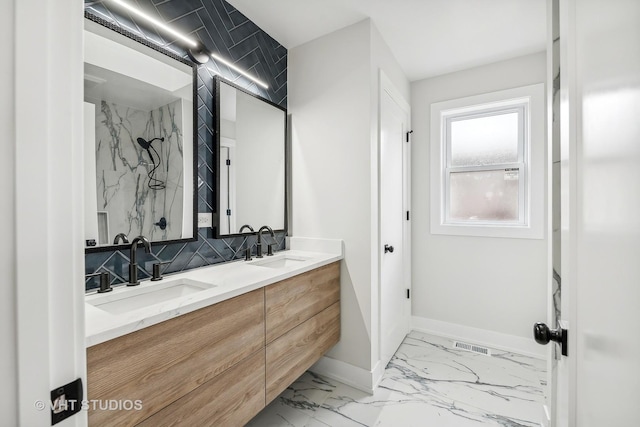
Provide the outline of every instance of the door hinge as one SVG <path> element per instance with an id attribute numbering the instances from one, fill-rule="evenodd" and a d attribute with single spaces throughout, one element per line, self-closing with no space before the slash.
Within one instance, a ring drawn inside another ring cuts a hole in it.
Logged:
<path id="1" fill-rule="evenodd" d="M 229 166 L 231 165 L 231 161 L 230 159 L 226 159 L 226 165 Z"/>
<path id="2" fill-rule="evenodd" d="M 406 220 L 409 221 L 410 219 L 410 211 L 406 211 Z"/>
<path id="3" fill-rule="evenodd" d="M 231 209 L 227 209 L 226 212 L 227 216 L 231 216 Z"/>
<path id="4" fill-rule="evenodd" d="M 406 132 L 406 142 L 409 142 L 409 138 L 410 134 L 414 133 L 413 132 L 413 130 Z"/>
<path id="5" fill-rule="evenodd" d="M 410 289 L 406 289 L 406 295 L 407 299 L 410 299 Z"/>

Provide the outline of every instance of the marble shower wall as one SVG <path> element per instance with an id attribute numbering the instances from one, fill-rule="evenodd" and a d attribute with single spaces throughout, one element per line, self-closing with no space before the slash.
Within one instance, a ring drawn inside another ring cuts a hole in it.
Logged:
<path id="1" fill-rule="evenodd" d="M 230 68 L 212 61 L 198 68 L 197 83 L 197 171 L 198 175 L 197 202 L 198 212 L 214 212 L 216 207 L 214 197 L 215 181 L 213 117 L 214 86 L 213 77 L 217 74 L 285 108 L 287 103 L 287 50 L 224 0 L 139 0 L 133 2 L 155 17 L 202 41 L 211 51 L 220 53 L 236 65 L 255 74 L 269 85 L 269 89 L 263 89 Z M 152 255 L 138 250 L 139 275 L 141 279 L 149 277 L 154 262 L 168 262 L 164 269 L 167 274 L 242 258 L 245 246 L 255 247 L 255 236 L 220 239 L 214 239 L 210 229 L 200 227 L 196 242 L 152 246 Z M 102 1 L 85 0 L 85 13 L 103 20 L 113 28 L 131 32 L 147 43 L 168 48 L 187 59 L 187 54 L 178 42 L 159 33 L 152 28 Z M 118 284 L 128 281 L 129 250 L 117 251 L 89 252 L 85 257 L 85 274 L 108 270 L 112 276 L 112 284 Z M 285 233 L 276 233 L 276 241 L 279 251 L 285 247 Z M 95 289 L 98 285 L 94 278 L 85 282 L 86 290 Z"/>
<path id="2" fill-rule="evenodd" d="M 102 243 L 110 243 L 118 233 L 125 233 L 131 241 L 135 236 L 144 235 L 151 241 L 180 239 L 182 235 L 184 177 L 183 170 L 182 100 L 178 100 L 151 111 L 144 111 L 104 101 L 96 109 L 96 155 L 97 211 L 108 212 L 109 232 L 107 241 Z M 159 155 L 159 162 L 155 152 L 150 150 L 154 160 L 158 165 L 151 180 L 149 174 L 155 166 L 148 154 L 136 141 L 140 137 L 148 141 L 160 136 L 164 141 L 157 140 L 151 143 Z M 168 224 L 164 230 L 155 225 L 161 218 L 165 218 Z M 152 189 L 150 185 L 164 183 L 164 188 Z"/>

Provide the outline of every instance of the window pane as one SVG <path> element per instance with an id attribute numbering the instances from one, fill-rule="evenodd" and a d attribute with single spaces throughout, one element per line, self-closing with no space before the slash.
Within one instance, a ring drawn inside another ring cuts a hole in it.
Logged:
<path id="1" fill-rule="evenodd" d="M 451 135 L 450 139 L 451 149 L 450 166 L 468 166 L 518 162 L 518 112 L 512 113 L 502 114 L 451 121 Z"/>
<path id="2" fill-rule="evenodd" d="M 519 221 L 519 169 L 514 169 L 501 170 L 462 172 L 456 172 L 450 173 L 450 202 L 449 219 L 453 220 L 474 221 Z"/>

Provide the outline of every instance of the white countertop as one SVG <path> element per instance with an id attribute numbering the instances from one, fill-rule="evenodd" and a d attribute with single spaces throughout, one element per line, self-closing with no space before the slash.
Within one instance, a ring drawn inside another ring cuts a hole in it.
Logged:
<path id="1" fill-rule="evenodd" d="M 85 299 L 85 326 L 86 346 L 89 347 L 228 299 L 343 259 L 342 240 L 290 238 L 289 245 L 293 249 L 276 253 L 273 257 L 255 258 L 252 262 L 236 261 L 190 270 L 182 273 L 165 276 L 163 280 L 154 282 L 148 280 L 135 287 L 119 286 L 109 293 L 99 294 L 95 292 L 88 294 Z M 188 295 L 180 296 L 136 309 L 115 314 L 100 308 L 91 303 L 119 300 L 134 292 L 138 293 L 150 290 L 155 286 L 166 286 L 170 282 L 177 282 L 184 279 L 214 286 Z M 282 260 L 288 258 L 297 258 L 293 265 L 274 267 L 261 266 L 260 263 Z"/>

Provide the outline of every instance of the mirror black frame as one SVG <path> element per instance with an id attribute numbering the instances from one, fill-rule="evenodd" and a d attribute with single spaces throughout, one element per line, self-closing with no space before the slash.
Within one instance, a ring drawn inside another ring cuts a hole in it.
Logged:
<path id="1" fill-rule="evenodd" d="M 198 64 L 180 56 L 160 46 L 154 44 L 135 34 L 125 30 L 103 19 L 85 11 L 84 14 L 85 18 L 139 43 L 145 46 L 184 64 L 191 67 L 193 79 L 192 83 L 193 93 L 193 169 L 193 182 L 192 186 L 193 198 L 192 204 L 193 218 L 193 233 L 192 237 L 188 238 L 169 240 L 160 240 L 151 242 L 151 246 L 165 245 L 177 243 L 184 243 L 198 241 L 198 203 L 198 114 L 198 95 L 197 91 L 198 85 Z M 109 245 L 90 247 L 85 247 L 85 253 L 105 252 L 117 250 L 128 249 L 131 244 L 113 244 Z M 128 236 L 132 239 L 136 236 Z"/>
<path id="2" fill-rule="evenodd" d="M 220 84 L 224 83 L 240 91 L 272 106 L 284 112 L 284 138 L 283 143 L 285 172 L 284 173 L 284 229 L 274 229 L 273 232 L 288 232 L 288 225 L 289 175 L 290 171 L 288 141 L 288 114 L 287 109 L 240 86 L 218 75 L 214 76 L 214 141 L 215 145 L 214 150 L 214 164 L 217 169 L 215 173 L 215 198 L 214 205 L 215 211 L 213 212 L 214 220 L 213 230 L 215 239 L 244 236 L 255 234 L 251 232 L 245 233 L 219 234 L 221 216 L 219 211 L 220 197 L 220 170 L 218 166 L 220 161 L 221 136 L 220 113 L 220 101 L 221 93 Z M 256 232 L 259 230 L 256 228 L 266 224 L 255 224 Z"/>

